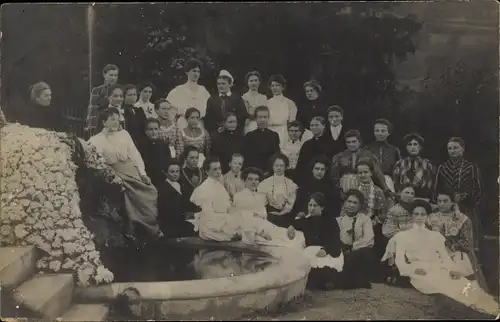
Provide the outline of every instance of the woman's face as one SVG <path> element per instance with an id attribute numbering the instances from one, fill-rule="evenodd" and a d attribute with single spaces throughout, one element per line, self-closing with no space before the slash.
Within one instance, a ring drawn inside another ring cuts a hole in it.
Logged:
<path id="1" fill-rule="evenodd" d="M 167 178 L 172 181 L 176 183 L 179 179 L 180 175 L 180 166 L 176 164 L 169 166 L 167 172 Z"/>
<path id="2" fill-rule="evenodd" d="M 371 182 L 372 172 L 369 167 L 369 166 L 361 164 L 363 165 L 357 165 L 357 175 L 360 182 L 366 184 Z"/>
<path id="3" fill-rule="evenodd" d="M 311 86 L 307 86 L 304 88 L 306 96 L 308 100 L 315 100 L 319 97 L 319 93 Z"/>
<path id="4" fill-rule="evenodd" d="M 421 148 L 420 144 L 416 139 L 412 139 L 411 141 L 407 143 L 406 147 L 407 151 L 410 156 L 418 156 L 420 153 Z"/>
<path id="5" fill-rule="evenodd" d="M 120 125 L 120 117 L 118 114 L 114 113 L 108 117 L 106 121 L 104 121 L 104 128 L 111 132 L 116 131 L 119 129 Z"/>
<path id="6" fill-rule="evenodd" d="M 118 77 L 118 70 L 111 70 L 104 74 L 104 83 L 108 85 L 113 85 L 117 83 Z"/>
<path id="7" fill-rule="evenodd" d="M 322 213 L 323 209 L 314 199 L 310 199 L 308 203 L 308 214 L 315 216 L 320 216 Z"/>
<path id="8" fill-rule="evenodd" d="M 354 152 L 358 151 L 360 147 L 360 142 L 358 138 L 356 137 L 350 137 L 346 138 L 346 145 L 349 151 Z"/>
<path id="9" fill-rule="evenodd" d="M 325 126 L 319 121 L 314 119 L 310 121 L 310 129 L 314 136 L 317 137 L 321 136 L 323 134 Z"/>
<path id="10" fill-rule="evenodd" d="M 338 126 L 342 123 L 343 117 L 343 116 L 340 112 L 336 111 L 331 111 L 328 115 L 328 119 L 329 123 L 333 126 Z"/>
<path id="11" fill-rule="evenodd" d="M 439 194 L 437 198 L 437 204 L 440 212 L 448 212 L 451 210 L 453 203 L 449 195 Z"/>
<path id="12" fill-rule="evenodd" d="M 401 192 L 400 197 L 403 202 L 409 203 L 413 201 L 415 197 L 415 191 L 413 187 L 405 187 Z"/>
<path id="13" fill-rule="evenodd" d="M 161 102 L 163 103 L 159 104 L 158 108 L 156 111 L 157 115 L 162 118 L 165 119 L 169 118 L 168 117 L 168 111 L 170 107 L 170 104 L 167 102 Z"/>
<path id="14" fill-rule="evenodd" d="M 200 118 L 200 116 L 198 112 L 194 112 L 188 117 L 187 122 L 189 126 L 194 127 L 198 126 Z"/>
<path id="15" fill-rule="evenodd" d="M 375 124 L 374 127 L 374 136 L 377 142 L 378 141 L 384 141 L 388 138 L 389 134 L 388 126 L 385 124 Z"/>
<path id="16" fill-rule="evenodd" d="M 260 80 L 258 76 L 253 75 L 248 78 L 248 86 L 250 90 L 256 91 L 259 89 L 260 85 Z"/>
<path id="17" fill-rule="evenodd" d="M 425 225 L 425 224 L 427 217 L 427 212 L 425 208 L 423 207 L 416 207 L 413 211 L 412 216 L 413 222 L 418 225 L 421 226 Z"/>
<path id="18" fill-rule="evenodd" d="M 146 87 L 141 90 L 140 95 L 141 100 L 145 102 L 149 102 L 152 96 L 153 91 L 151 87 Z"/>
<path id="19" fill-rule="evenodd" d="M 275 81 L 272 81 L 270 87 L 272 94 L 276 96 L 276 95 L 280 95 L 282 94 L 284 89 L 283 85 Z"/>
<path id="20" fill-rule="evenodd" d="M 273 165 L 273 173 L 276 175 L 284 175 L 285 169 L 286 169 L 285 162 L 281 159 L 276 159 L 276 160 Z"/>
<path id="21" fill-rule="evenodd" d="M 201 74 L 201 71 L 199 67 L 195 67 L 197 68 L 192 69 L 187 72 L 186 73 L 187 76 L 189 81 L 192 82 L 198 82 L 199 79 Z"/>
<path id="22" fill-rule="evenodd" d="M 451 158 L 457 158 L 462 157 L 464 152 L 464 147 L 463 149 L 462 145 L 456 142 L 449 142 L 447 145 L 447 147 L 448 153 Z"/>
<path id="23" fill-rule="evenodd" d="M 227 117 L 224 125 L 225 125 L 226 130 L 230 131 L 232 132 L 236 130 L 237 126 L 237 117 L 232 115 Z"/>
<path id="24" fill-rule="evenodd" d="M 290 139 L 294 141 L 299 140 L 302 133 L 300 130 L 301 129 L 297 126 L 292 126 L 288 128 L 288 134 Z"/>
<path id="25" fill-rule="evenodd" d="M 222 174 L 220 162 L 214 162 L 212 163 L 211 163 L 207 172 L 207 175 L 212 178 L 218 179 L 220 178 Z"/>
<path id="26" fill-rule="evenodd" d="M 195 151 L 190 151 L 186 159 L 186 163 L 189 168 L 196 168 L 198 167 L 199 157 L 199 152 Z"/>
<path id="27" fill-rule="evenodd" d="M 41 92 L 39 97 L 36 100 L 36 102 L 40 105 L 44 107 L 49 107 L 51 102 L 51 89 L 46 89 Z"/>
<path id="28" fill-rule="evenodd" d="M 361 205 L 359 200 L 356 196 L 352 195 L 349 195 L 349 196 L 345 201 L 343 206 L 346 211 L 353 214 L 358 213 L 361 208 Z"/>
<path id="29" fill-rule="evenodd" d="M 159 134 L 159 127 L 157 123 L 155 122 L 150 122 L 146 127 L 146 134 L 149 139 L 154 140 L 158 138 Z"/>
<path id="30" fill-rule="evenodd" d="M 231 85 L 229 81 L 225 78 L 219 77 L 217 80 L 217 84 L 218 92 L 221 94 L 225 94 L 229 92 L 230 90 Z"/>
<path id="31" fill-rule="evenodd" d="M 137 101 L 137 91 L 135 88 L 131 88 L 133 89 L 130 89 L 126 92 L 124 100 L 124 103 L 128 105 L 134 105 Z"/>
<path id="32" fill-rule="evenodd" d="M 108 98 L 109 104 L 116 107 L 121 105 L 122 104 L 124 99 L 123 96 L 123 92 L 121 89 L 117 88 L 115 89 L 114 89 L 110 96 Z"/>
<path id="33" fill-rule="evenodd" d="M 313 167 L 312 171 L 313 175 L 314 178 L 320 180 L 324 178 L 326 172 L 326 168 L 324 164 L 319 162 L 317 162 Z"/>
<path id="34" fill-rule="evenodd" d="M 243 166 L 244 160 L 242 157 L 238 156 L 233 156 L 233 157 L 229 164 L 230 168 L 233 173 L 239 173 L 241 170 Z"/>
<path id="35" fill-rule="evenodd" d="M 249 174 L 248 175 L 246 180 L 245 181 L 245 187 L 252 191 L 256 191 L 260 182 L 260 179 L 258 174 L 255 174 L 251 173 Z"/>

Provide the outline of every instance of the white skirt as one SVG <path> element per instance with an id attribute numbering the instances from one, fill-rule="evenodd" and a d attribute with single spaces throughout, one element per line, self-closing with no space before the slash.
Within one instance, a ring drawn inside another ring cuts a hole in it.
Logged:
<path id="1" fill-rule="evenodd" d="M 455 265 L 457 270 L 464 276 L 469 276 L 474 274 L 474 270 L 471 261 L 469 257 L 466 253 L 458 251 L 454 252 L 455 253 L 450 254 L 450 256 L 453 261 Z"/>
<path id="2" fill-rule="evenodd" d="M 305 248 L 304 252 L 305 256 L 309 259 L 311 267 L 314 268 L 318 268 L 329 267 L 334 269 L 339 272 L 342 272 L 344 263 L 344 257 L 342 252 L 338 257 L 335 258 L 327 254 L 325 257 L 319 257 L 315 255 L 323 248 L 320 246 L 310 246 Z"/>

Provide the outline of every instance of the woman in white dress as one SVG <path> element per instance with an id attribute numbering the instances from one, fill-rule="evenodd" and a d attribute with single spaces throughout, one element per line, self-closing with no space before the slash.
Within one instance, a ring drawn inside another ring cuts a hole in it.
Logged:
<path id="1" fill-rule="evenodd" d="M 245 81 L 247 85 L 249 90 L 242 97 L 246 104 L 249 117 L 249 123 L 245 126 L 244 131 L 245 134 L 258 128 L 255 119 L 255 109 L 259 106 L 267 106 L 267 97 L 259 92 L 259 88 L 262 80 L 260 73 L 257 71 L 253 71 L 246 74 Z"/>
<path id="2" fill-rule="evenodd" d="M 269 86 L 274 96 L 267 101 L 267 106 L 270 110 L 269 129 L 278 133 L 281 142 L 285 142 L 288 139 L 287 126 L 289 122 L 296 120 L 297 108 L 296 104 L 291 100 L 283 95 L 286 85 L 286 79 L 281 75 L 272 75 L 269 80 Z"/>
<path id="3" fill-rule="evenodd" d="M 275 246 L 285 246 L 293 245 L 299 247 L 303 247 L 304 243 L 303 234 L 297 233 L 293 227 L 287 230 L 273 225 L 266 220 L 258 216 L 249 216 L 247 211 L 239 211 L 238 207 L 234 208 L 231 204 L 230 198 L 228 193 L 221 182 L 222 177 L 220 163 L 217 159 L 206 159 L 204 163 L 204 169 L 207 173 L 208 177 L 200 186 L 195 189 L 191 197 L 191 201 L 203 209 L 201 212 L 195 215 L 195 219 L 189 221 L 194 224 L 195 228 L 199 233 L 200 238 L 207 240 L 218 241 L 223 241 L 240 240 L 250 245 L 261 244 Z M 235 196 L 236 201 L 241 198 Z"/>
<path id="4" fill-rule="evenodd" d="M 100 118 L 104 127 L 102 131 L 89 139 L 89 143 L 95 146 L 97 151 L 104 156 L 106 160 L 124 182 L 124 201 L 125 211 L 128 218 L 126 230 L 128 234 L 139 233 L 144 233 L 158 237 L 163 236 L 157 222 L 157 191 L 146 173 L 144 163 L 128 132 L 120 127 L 120 117 L 119 111 L 115 108 L 107 108 L 101 112 Z"/>
<path id="5" fill-rule="evenodd" d="M 207 102 L 210 97 L 210 94 L 204 86 L 197 84 L 200 77 L 202 64 L 199 60 L 191 59 L 184 64 L 184 70 L 187 76 L 187 80 L 185 84 L 180 85 L 171 90 L 166 98 L 177 110 L 178 121 L 177 122 L 179 129 L 187 128 L 187 122 L 184 115 L 188 108 L 195 108 L 199 110 L 202 118 L 205 116 Z"/>
<path id="6" fill-rule="evenodd" d="M 477 282 L 466 279 L 450 257 L 445 245 L 446 238 L 438 232 L 427 229 L 425 225 L 432 210 L 430 205 L 426 201 L 416 200 L 412 207 L 412 213 L 414 225 L 411 229 L 397 233 L 391 240 L 386 251 L 385 257 L 395 256 L 395 263 L 401 275 L 409 277 L 411 283 L 416 289 L 425 294 L 433 294 L 440 293 L 476 310 L 487 314 L 496 315 L 500 313 L 499 305 L 492 296 L 483 291 Z"/>
<path id="7" fill-rule="evenodd" d="M 293 180 L 290 179 L 285 176 L 285 172 L 289 162 L 287 157 L 283 154 L 280 153 L 272 157 L 271 162 L 273 171 L 273 175 L 259 183 L 258 191 L 266 195 L 267 204 L 268 220 L 280 227 L 289 227 L 293 222 L 293 216 L 291 212 L 295 203 L 298 187 Z"/>

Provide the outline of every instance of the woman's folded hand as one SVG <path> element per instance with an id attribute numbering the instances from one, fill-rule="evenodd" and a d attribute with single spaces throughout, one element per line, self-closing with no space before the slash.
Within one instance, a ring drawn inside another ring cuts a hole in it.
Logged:
<path id="1" fill-rule="evenodd" d="M 325 250 L 324 249 L 320 249 L 316 255 L 318 257 L 326 257 L 327 254 Z"/>

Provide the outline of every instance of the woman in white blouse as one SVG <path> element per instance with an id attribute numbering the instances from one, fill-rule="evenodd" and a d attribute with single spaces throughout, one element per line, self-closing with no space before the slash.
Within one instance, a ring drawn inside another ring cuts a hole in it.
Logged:
<path id="1" fill-rule="evenodd" d="M 287 137 L 287 123 L 296 120 L 297 108 L 296 104 L 291 100 L 283 95 L 283 93 L 286 87 L 286 79 L 281 75 L 274 75 L 270 77 L 268 84 L 273 95 L 274 96 L 267 101 L 267 106 L 270 110 L 269 129 L 277 132 L 280 138 L 280 142 L 286 141 Z"/>
<path id="2" fill-rule="evenodd" d="M 139 107 L 143 109 L 145 114 L 147 118 L 157 118 L 158 116 L 156 113 L 154 104 L 151 102 L 151 98 L 155 89 L 154 85 L 150 83 L 144 83 L 146 84 L 142 84 L 138 87 L 139 93 L 139 100 L 135 103 L 134 107 Z"/>
<path id="3" fill-rule="evenodd" d="M 258 191 L 266 195 L 267 204 L 268 220 L 278 226 L 286 228 L 290 226 L 294 219 L 291 213 L 296 198 L 296 194 L 298 187 L 295 182 L 285 176 L 285 171 L 288 166 L 289 160 L 284 154 L 279 153 L 272 158 L 271 162 L 273 171 L 273 175 L 260 183 L 258 187 Z"/>
<path id="4" fill-rule="evenodd" d="M 249 90 L 242 97 L 246 105 L 249 116 L 249 123 L 245 127 L 244 132 L 245 134 L 258 128 L 255 119 L 255 109 L 259 106 L 267 106 L 267 97 L 259 92 L 259 88 L 262 80 L 260 73 L 257 71 L 253 71 L 246 74 L 245 81 L 247 85 Z"/>
<path id="5" fill-rule="evenodd" d="M 114 169 L 117 174 L 124 181 L 124 207 L 128 218 L 127 227 L 127 234 L 136 234 L 135 237 L 143 237 L 137 234 L 144 233 L 157 237 L 161 237 L 163 235 L 157 223 L 157 192 L 146 173 L 144 163 L 128 132 L 120 127 L 120 117 L 119 111 L 115 108 L 107 108 L 101 112 L 100 119 L 104 127 L 102 131 L 89 139 L 89 143 L 95 146 L 97 151 L 104 156 L 110 166 Z"/>
<path id="6" fill-rule="evenodd" d="M 202 63 L 196 59 L 189 59 L 184 66 L 184 70 L 187 76 L 187 82 L 176 87 L 170 91 L 166 99 L 168 101 L 177 109 L 178 122 L 177 123 L 179 129 L 183 129 L 187 126 L 187 122 L 184 117 L 184 115 L 188 108 L 195 108 L 200 111 L 201 119 L 205 116 L 208 98 L 210 98 L 210 94 L 204 86 L 197 84 L 200 77 Z"/>

